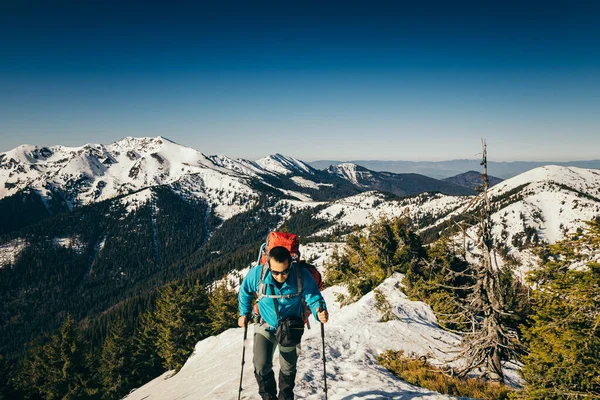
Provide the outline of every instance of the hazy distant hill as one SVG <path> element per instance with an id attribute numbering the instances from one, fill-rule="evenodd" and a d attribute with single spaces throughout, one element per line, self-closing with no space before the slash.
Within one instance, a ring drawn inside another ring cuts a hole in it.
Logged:
<path id="1" fill-rule="evenodd" d="M 456 185 L 468 188 L 475 189 L 483 183 L 480 172 L 474 171 L 470 171 L 448 178 L 442 179 L 442 181 Z M 490 187 L 491 187 L 503 181 L 503 179 L 497 178 L 493 176 L 488 176 Z"/>
<path id="2" fill-rule="evenodd" d="M 480 160 L 452 160 L 435 162 L 431 161 L 400 161 L 364 160 L 338 161 L 334 160 L 319 160 L 308 163 L 313 167 L 319 169 L 324 169 L 332 165 L 336 165 L 344 163 L 353 163 L 364 167 L 374 171 L 385 171 L 397 173 L 416 173 L 439 179 L 450 177 L 468 171 L 480 169 Z M 548 161 L 530 162 L 526 161 L 506 162 L 500 162 L 488 161 L 488 174 L 504 179 L 507 179 L 537 167 L 548 165 L 570 166 L 582 168 L 595 169 L 600 169 L 600 160 L 590 160 L 586 161 L 578 161 L 558 162 Z"/>

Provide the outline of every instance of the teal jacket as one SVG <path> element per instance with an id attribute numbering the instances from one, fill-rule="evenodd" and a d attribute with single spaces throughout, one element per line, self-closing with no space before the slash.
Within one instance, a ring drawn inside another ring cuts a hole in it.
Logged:
<path id="1" fill-rule="evenodd" d="M 317 321 L 317 311 L 319 307 L 326 309 L 325 302 L 312 275 L 306 269 L 298 267 L 296 264 L 292 264 L 292 270 L 279 290 L 272 275 L 265 266 L 265 282 L 267 295 L 280 295 L 293 294 L 297 293 L 298 274 L 300 271 L 303 275 L 302 292 L 299 296 L 295 296 L 287 298 L 277 298 L 281 320 L 291 316 L 303 317 L 303 306 L 301 300 L 302 297 L 306 303 Z M 258 265 L 250 269 L 242 283 L 238 294 L 240 316 L 249 315 L 252 311 L 252 301 L 259 289 L 260 277 L 262 266 Z M 270 331 L 276 329 L 279 323 L 275 309 L 274 298 L 264 297 L 258 301 L 259 314 L 270 327 Z"/>

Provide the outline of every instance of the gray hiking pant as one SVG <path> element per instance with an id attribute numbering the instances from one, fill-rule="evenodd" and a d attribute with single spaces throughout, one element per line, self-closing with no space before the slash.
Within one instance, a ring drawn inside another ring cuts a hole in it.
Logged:
<path id="1" fill-rule="evenodd" d="M 273 355 L 278 344 L 274 332 L 267 331 L 268 325 L 263 323 L 255 325 L 254 334 L 254 349 L 253 360 L 255 376 L 259 386 L 259 393 L 263 399 L 272 399 L 289 400 L 294 399 L 293 389 L 295 385 L 296 367 L 298 357 L 296 349 L 296 346 L 290 347 L 279 346 L 280 360 L 279 387 L 279 397 L 276 396 L 276 389 L 275 378 L 273 370 Z"/>

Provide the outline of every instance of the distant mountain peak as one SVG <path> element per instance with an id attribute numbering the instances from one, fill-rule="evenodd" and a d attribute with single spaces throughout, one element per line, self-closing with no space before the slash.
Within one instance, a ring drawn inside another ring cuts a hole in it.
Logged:
<path id="1" fill-rule="evenodd" d="M 471 170 L 464 173 L 458 174 L 458 175 L 442 179 L 442 181 L 464 187 L 468 188 L 475 189 L 483 183 L 482 176 L 481 172 Z M 502 179 L 489 175 L 488 176 L 489 182 L 491 187 L 503 181 Z"/>
<path id="2" fill-rule="evenodd" d="M 364 180 L 370 180 L 373 178 L 373 174 L 367 169 L 356 164 L 352 163 L 343 163 L 336 165 L 331 165 L 325 170 L 334 175 L 336 175 L 351 182 L 356 185 L 363 186 Z"/>
<path id="3" fill-rule="evenodd" d="M 305 173 L 313 175 L 314 173 L 314 169 L 306 163 L 296 158 L 277 153 L 257 160 L 256 163 L 262 168 L 267 171 L 283 175 L 290 175 L 296 172 Z"/>

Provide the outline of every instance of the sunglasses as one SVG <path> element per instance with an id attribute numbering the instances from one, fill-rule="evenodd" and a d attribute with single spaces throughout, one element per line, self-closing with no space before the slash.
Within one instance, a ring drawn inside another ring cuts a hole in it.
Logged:
<path id="1" fill-rule="evenodd" d="M 289 266 L 286 270 L 282 271 L 278 271 L 270 270 L 272 275 L 276 276 L 281 275 L 287 275 L 291 272 L 291 268 Z"/>

